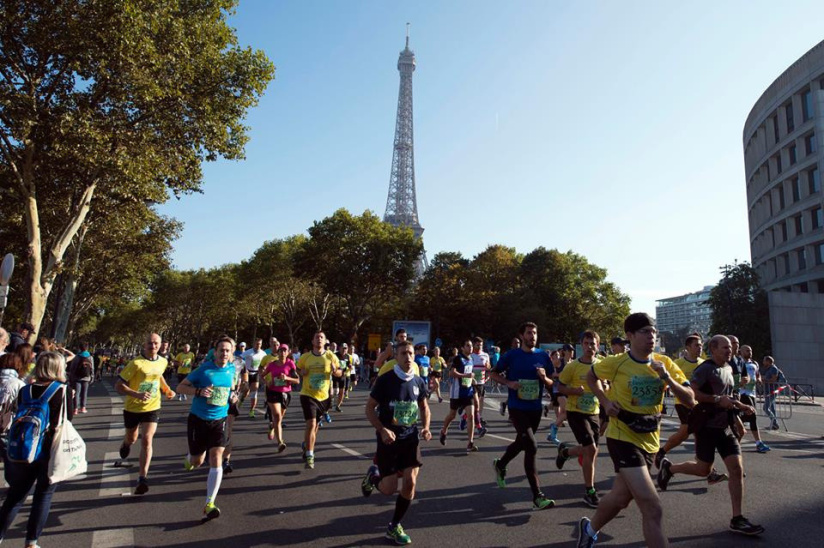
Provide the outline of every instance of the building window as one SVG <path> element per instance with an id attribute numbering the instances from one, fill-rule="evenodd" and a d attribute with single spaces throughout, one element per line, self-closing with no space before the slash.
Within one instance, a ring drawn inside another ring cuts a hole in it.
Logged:
<path id="1" fill-rule="evenodd" d="M 767 208 L 770 216 L 772 216 L 773 212 L 772 205 L 772 201 L 771 194 L 766 194 L 766 196 Z"/>
<path id="2" fill-rule="evenodd" d="M 778 143 L 780 139 L 779 130 L 778 116 L 776 115 L 773 119 L 773 127 L 774 137 L 775 143 Z"/>
<path id="3" fill-rule="evenodd" d="M 787 129 L 788 133 L 789 133 L 795 130 L 794 123 L 793 106 L 791 102 L 785 106 L 785 112 L 787 124 Z"/>
<path id="4" fill-rule="evenodd" d="M 798 215 L 793 218 L 793 219 L 795 230 L 795 236 L 799 236 L 803 234 L 803 224 L 802 215 Z"/>
<path id="5" fill-rule="evenodd" d="M 806 253 L 805 248 L 801 248 L 796 251 L 798 263 L 798 269 L 803 270 L 807 268 Z"/>
<path id="6" fill-rule="evenodd" d="M 798 202 L 801 198 L 801 187 L 800 180 L 797 176 L 790 181 L 792 191 L 793 199 L 793 203 Z"/>
<path id="7" fill-rule="evenodd" d="M 805 155 L 811 155 L 817 151 L 817 146 L 816 137 L 814 133 L 805 137 Z"/>
<path id="8" fill-rule="evenodd" d="M 779 184 L 777 189 L 778 191 L 779 202 L 778 206 L 779 206 L 778 210 L 781 211 L 785 208 L 786 204 L 785 205 L 784 191 L 783 184 Z"/>
<path id="9" fill-rule="evenodd" d="M 823 294 L 824 294 L 824 280 L 818 280 L 817 283 L 818 293 Z"/>
<path id="10" fill-rule="evenodd" d="M 805 122 L 809 120 L 813 117 L 813 104 L 812 93 L 809 89 L 802 93 L 802 113 L 803 121 Z"/>
<path id="11" fill-rule="evenodd" d="M 809 193 L 812 194 L 820 192 L 821 187 L 820 176 L 818 168 L 813 168 L 807 172 L 808 178 L 808 183 Z"/>
<path id="12" fill-rule="evenodd" d="M 808 293 L 808 284 L 805 282 L 801 282 L 803 283 L 798 284 L 798 291 L 802 293 Z"/>
<path id="13" fill-rule="evenodd" d="M 782 275 L 787 275 L 790 273 L 789 260 L 789 255 L 790 254 L 786 253 L 782 255 L 781 256 L 781 263 L 783 268 Z"/>
<path id="14" fill-rule="evenodd" d="M 824 209 L 820 207 L 811 210 L 811 216 L 812 226 L 813 230 L 818 229 L 824 227 Z"/>
<path id="15" fill-rule="evenodd" d="M 781 152 L 779 151 L 775 158 L 776 158 L 776 170 L 777 174 L 780 174 L 783 170 Z"/>
<path id="16" fill-rule="evenodd" d="M 781 242 L 783 243 L 787 241 L 787 227 L 786 220 L 782 221 L 778 224 L 778 225 L 781 236 Z"/>
<path id="17" fill-rule="evenodd" d="M 820 265 L 824 264 L 824 242 L 818 244 L 815 248 L 816 254 L 816 265 Z M 820 293 L 824 291 L 819 290 Z"/>
<path id="18" fill-rule="evenodd" d="M 797 160 L 797 148 L 794 144 L 789 147 L 789 162 L 791 166 L 796 164 Z"/>

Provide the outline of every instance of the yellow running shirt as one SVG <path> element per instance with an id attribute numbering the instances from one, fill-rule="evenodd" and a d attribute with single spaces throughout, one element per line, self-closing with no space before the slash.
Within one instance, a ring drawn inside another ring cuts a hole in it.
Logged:
<path id="1" fill-rule="evenodd" d="M 390 359 L 381 367 L 378 373 L 378 376 L 381 376 L 393 370 L 395 365 L 397 365 L 397 361 L 394 359 Z M 415 376 L 420 376 L 419 372 L 419 368 L 417 363 L 413 362 L 411 368 L 411 373 Z"/>
<path id="2" fill-rule="evenodd" d="M 678 366 L 685 375 L 686 379 L 690 379 L 694 370 L 705 360 L 698 356 L 697 362 L 693 362 L 689 361 L 686 357 L 676 359 L 674 363 Z M 677 404 L 682 404 L 676 396 L 675 400 Z"/>
<path id="3" fill-rule="evenodd" d="M 591 369 L 593 364 L 586 364 L 577 359 L 565 365 L 559 377 L 560 382 L 569 387 L 577 388 L 581 386 L 584 390 L 584 394 L 580 395 L 567 395 L 566 410 L 590 415 L 599 414 L 599 402 L 589 387 L 586 380 L 588 371 Z M 598 363 L 597 357 L 593 363 Z"/>
<path id="4" fill-rule="evenodd" d="M 153 361 L 141 356 L 130 361 L 120 374 L 120 378 L 133 390 L 139 392 L 151 391 L 151 397 L 146 401 L 127 396 L 125 398 L 124 410 L 136 413 L 143 413 L 158 410 L 161 406 L 160 393 L 170 390 L 162 376 L 169 362 L 160 356 Z"/>
<path id="5" fill-rule="evenodd" d="M 195 358 L 195 356 L 193 352 L 185 353 L 182 352 L 175 356 L 174 360 L 180 364 L 177 371 L 178 374 L 183 374 L 185 375 L 191 372 L 192 368 L 192 364 Z"/>
<path id="6" fill-rule="evenodd" d="M 611 401 L 617 402 L 624 410 L 645 415 L 659 414 L 662 409 L 665 383 L 650 366 L 650 362 L 640 362 L 633 359 L 629 352 L 604 358 L 592 367 L 597 378 L 611 382 L 611 388 L 607 395 Z M 631 443 L 650 454 L 658 453 L 660 429 L 650 433 L 635 433 L 623 422 L 616 417 L 610 417 L 606 437 Z M 674 383 L 683 384 L 688 381 L 683 373 L 669 357 L 658 354 L 654 354 L 650 357 L 657 361 L 663 362 Z"/>
<path id="7" fill-rule="evenodd" d="M 298 360 L 297 369 L 302 378 L 302 386 L 300 394 L 313 398 L 318 401 L 324 401 L 329 399 L 330 377 L 335 370 L 339 368 L 339 361 L 336 355 L 332 352 L 328 350 L 317 356 L 313 351 L 302 354 Z"/>
<path id="8" fill-rule="evenodd" d="M 430 363 L 433 371 L 441 373 L 445 365 L 445 361 L 443 357 L 440 356 L 436 358 L 434 357 L 430 358 Z"/>

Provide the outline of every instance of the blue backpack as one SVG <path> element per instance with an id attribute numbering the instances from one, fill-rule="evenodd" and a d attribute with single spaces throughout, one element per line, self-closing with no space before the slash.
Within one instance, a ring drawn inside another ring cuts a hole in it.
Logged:
<path id="1" fill-rule="evenodd" d="M 27 385 L 21 389 L 22 399 L 15 417 L 9 429 L 8 444 L 8 457 L 10 461 L 21 463 L 33 463 L 41 456 L 42 443 L 49 426 L 50 414 L 49 402 L 53 395 L 64 385 L 56 381 L 51 383 L 41 396 L 36 399 L 32 397 L 32 391 L 33 385 Z"/>

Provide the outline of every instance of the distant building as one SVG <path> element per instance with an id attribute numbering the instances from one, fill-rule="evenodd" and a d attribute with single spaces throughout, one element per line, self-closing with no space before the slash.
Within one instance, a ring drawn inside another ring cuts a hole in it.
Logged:
<path id="1" fill-rule="evenodd" d="M 711 314 L 711 309 L 708 302 L 710 293 L 714 286 L 710 285 L 699 291 L 675 297 L 656 300 L 656 322 L 659 332 L 668 331 L 674 333 L 682 329 L 688 329 L 699 333 L 705 336 L 709 334 L 710 326 L 712 321 Z"/>
<path id="2" fill-rule="evenodd" d="M 824 288 L 824 196 L 821 183 L 821 170 L 824 166 L 824 150 L 819 142 L 824 134 L 824 40 L 786 69 L 763 93 L 750 112 L 743 128 L 743 139 L 752 265 L 758 273 L 769 302 L 773 354 L 782 370 L 793 382 L 814 384 L 816 391 L 824 390 Z"/>

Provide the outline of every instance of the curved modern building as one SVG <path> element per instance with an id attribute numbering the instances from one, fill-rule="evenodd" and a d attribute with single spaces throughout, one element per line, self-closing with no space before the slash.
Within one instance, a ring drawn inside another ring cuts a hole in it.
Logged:
<path id="1" fill-rule="evenodd" d="M 744 125 L 743 138 L 752 263 L 769 295 L 774 355 L 789 377 L 806 379 L 824 389 L 824 374 L 821 365 L 824 361 L 824 195 L 822 191 L 822 170 L 824 159 L 824 40 L 784 71 L 764 92 L 753 107 Z"/>

